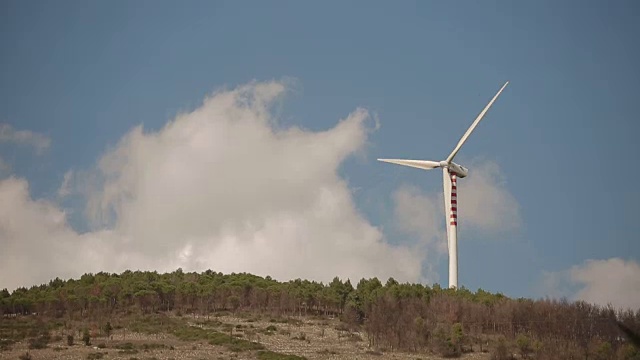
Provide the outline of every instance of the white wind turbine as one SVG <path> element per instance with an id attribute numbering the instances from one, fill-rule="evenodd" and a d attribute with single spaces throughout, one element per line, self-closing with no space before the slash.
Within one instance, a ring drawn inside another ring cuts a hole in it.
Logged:
<path id="1" fill-rule="evenodd" d="M 386 159 L 377 159 L 381 161 L 428 170 L 440 167 L 443 169 L 443 182 L 446 223 L 449 257 L 449 288 L 458 288 L 458 270 L 457 247 L 457 198 L 456 194 L 457 190 L 456 177 L 462 178 L 466 177 L 468 173 L 468 169 L 453 162 L 454 158 L 462 146 L 478 124 L 509 82 L 507 81 L 478 116 L 460 140 L 454 149 L 446 159 L 439 162 L 422 160 Z"/>

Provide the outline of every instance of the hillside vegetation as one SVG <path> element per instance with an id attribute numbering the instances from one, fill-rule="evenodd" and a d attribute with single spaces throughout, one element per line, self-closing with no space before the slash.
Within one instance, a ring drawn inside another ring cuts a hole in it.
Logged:
<path id="1" fill-rule="evenodd" d="M 179 269 L 171 273 L 160 274 L 156 272 L 126 271 L 121 274 L 96 273 L 65 281 L 57 278 L 43 285 L 0 292 L 0 342 L 0 347 L 8 348 L 15 341 L 23 340 L 48 342 L 49 330 L 59 327 L 71 334 L 77 333 L 71 324 L 83 324 L 84 328 L 108 333 L 119 319 L 142 318 L 152 323 L 155 316 L 165 320 L 153 330 L 170 333 L 178 338 L 204 337 L 211 342 L 220 341 L 217 332 L 203 333 L 176 325 L 170 320 L 186 316 L 208 317 L 217 314 L 247 314 L 272 320 L 297 318 L 340 319 L 339 330 L 349 333 L 363 333 L 363 339 L 372 353 L 400 351 L 455 357 L 467 352 L 491 352 L 494 359 L 526 358 L 535 359 L 640 359 L 640 353 L 626 341 L 616 324 L 616 319 L 635 332 L 640 331 L 640 311 L 619 311 L 582 302 L 569 302 L 565 300 L 542 300 L 514 299 L 480 290 L 474 293 L 464 288 L 456 290 L 397 282 L 391 278 L 384 284 L 376 278 L 360 280 L 356 286 L 336 278 L 328 284 L 304 280 L 282 282 L 249 274 L 225 274 L 208 271 L 201 273 L 186 273 Z M 263 349 L 259 343 L 246 341 L 241 345 L 253 350 Z M 19 317 L 39 324 L 37 328 L 19 325 Z M 269 353 L 263 351 L 261 356 L 267 358 Z"/>

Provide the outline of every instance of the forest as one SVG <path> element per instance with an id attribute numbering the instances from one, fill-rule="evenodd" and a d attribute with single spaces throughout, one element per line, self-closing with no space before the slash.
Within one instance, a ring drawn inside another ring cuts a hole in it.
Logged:
<path id="1" fill-rule="evenodd" d="M 640 310 L 618 310 L 610 306 L 598 306 L 580 301 L 572 302 L 565 299 L 513 299 L 498 293 L 492 293 L 479 289 L 475 293 L 464 288 L 453 289 L 398 282 L 391 277 L 384 283 L 376 278 L 362 279 L 356 284 L 336 278 L 328 284 L 300 279 L 284 282 L 245 273 L 224 274 L 208 270 L 202 273 L 178 271 L 162 274 L 146 271 L 126 271 L 120 274 L 100 273 L 83 275 L 78 279 L 53 279 L 48 284 L 0 292 L 0 313 L 3 323 L 12 318 L 31 317 L 52 320 L 83 322 L 98 328 L 131 315 L 209 316 L 221 312 L 254 314 L 258 316 L 339 318 L 345 331 L 359 332 L 370 347 L 381 351 L 400 351 L 420 353 L 434 353 L 444 357 L 456 357 L 467 352 L 491 352 L 494 359 L 522 358 L 527 359 L 640 359 L 640 352 L 630 344 L 617 323 L 638 333 L 640 329 Z"/>

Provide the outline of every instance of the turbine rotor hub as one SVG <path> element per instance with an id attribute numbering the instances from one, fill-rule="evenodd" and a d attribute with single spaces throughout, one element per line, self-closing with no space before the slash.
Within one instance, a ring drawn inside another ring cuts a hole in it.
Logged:
<path id="1" fill-rule="evenodd" d="M 448 167 L 448 162 L 445 160 L 441 161 L 440 162 L 440 166 L 444 168 L 447 167 Z"/>

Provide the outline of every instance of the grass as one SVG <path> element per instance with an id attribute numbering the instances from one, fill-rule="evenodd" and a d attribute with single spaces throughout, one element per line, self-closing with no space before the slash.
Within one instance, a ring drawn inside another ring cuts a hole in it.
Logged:
<path id="1" fill-rule="evenodd" d="M 128 327 L 131 331 L 149 334 L 171 333 L 187 325 L 183 320 L 165 316 L 143 316 L 134 318 L 130 323 Z"/>
<path id="2" fill-rule="evenodd" d="M 222 333 L 214 331 L 210 331 L 208 340 L 210 345 L 218 345 L 227 347 L 230 351 L 237 352 L 257 350 L 261 350 L 264 349 L 263 345 L 257 343 L 242 339 L 234 338 Z"/>
<path id="3" fill-rule="evenodd" d="M 203 329 L 201 328 L 184 326 L 174 330 L 173 334 L 180 340 L 183 341 L 189 341 L 208 340 L 212 331 Z"/>
<path id="4" fill-rule="evenodd" d="M 224 346 L 229 350 L 235 352 L 240 352 L 265 349 L 261 344 L 254 342 L 230 336 L 227 334 L 222 333 L 215 330 L 205 329 L 194 327 L 184 326 L 174 331 L 174 335 L 181 341 L 196 341 L 203 340 L 208 341 L 209 344 L 213 345 Z"/>
<path id="5" fill-rule="evenodd" d="M 146 351 L 157 349 L 162 349 L 167 348 L 167 346 L 163 344 L 155 343 L 146 343 L 142 345 L 142 348 L 145 352 Z"/>
<path id="6" fill-rule="evenodd" d="M 162 333 L 174 335 L 178 339 L 185 342 L 200 341 L 205 341 L 212 345 L 221 346 L 232 352 L 237 353 L 241 352 L 258 351 L 258 359 L 269 360 L 294 360 L 305 359 L 302 357 L 266 351 L 262 344 L 240 337 L 245 332 L 244 336 L 258 332 L 264 332 L 270 335 L 278 331 L 278 327 L 273 324 L 262 330 L 248 330 L 255 327 L 251 324 L 245 325 L 228 324 L 215 319 L 197 322 L 207 328 L 189 326 L 186 319 L 160 315 L 129 316 L 123 327 L 129 331 L 153 335 Z M 13 319 L 6 319 L 0 323 L 0 350 L 8 350 L 15 342 L 28 340 L 31 348 L 36 349 L 46 347 L 48 342 L 53 338 L 49 336 L 51 330 L 64 325 L 58 321 L 49 321 L 32 317 L 24 317 Z M 150 343 L 135 345 L 130 342 L 109 344 L 108 347 L 117 349 L 119 355 L 134 355 L 154 349 L 169 349 L 167 345 L 156 343 Z M 274 323 L 281 323 L 297 324 L 296 319 L 282 318 L 273 319 Z M 95 352 L 88 354 L 88 359 L 99 359 L 107 353 Z M 256 321 L 256 316 L 244 320 L 248 323 Z M 243 330 L 231 335 L 231 330 Z M 99 343 L 99 349 L 107 346 L 103 343 Z M 62 337 L 58 336 L 57 340 L 61 341 Z"/>
<path id="7" fill-rule="evenodd" d="M 225 324 L 218 320 L 200 320 L 196 322 L 196 324 L 209 327 L 219 327 Z"/>
<path id="8" fill-rule="evenodd" d="M 25 317 L 8 318 L 0 320 L 0 339 L 7 339 L 15 341 L 21 341 L 27 338 L 34 338 L 46 334 L 48 335 L 49 331 L 58 327 L 58 322 L 46 322 L 39 318 L 24 316 Z"/>
<path id="9" fill-rule="evenodd" d="M 8 339 L 0 339 L 0 351 L 6 351 L 11 350 L 11 344 L 12 346 L 15 342 L 14 340 Z"/>
<path id="10" fill-rule="evenodd" d="M 266 351 L 258 351 L 257 356 L 258 360 L 306 360 L 306 358 L 301 356 L 284 354 L 265 350 Z"/>
<path id="11" fill-rule="evenodd" d="M 50 340 L 50 338 L 49 333 L 38 336 L 39 337 L 29 339 L 29 349 L 42 349 L 46 348 Z"/>
<path id="12" fill-rule="evenodd" d="M 234 340 L 234 341 L 230 343 L 225 345 L 230 351 L 235 352 L 251 351 L 256 350 L 260 350 L 264 349 L 264 346 L 260 343 L 243 340 L 242 341 Z"/>

